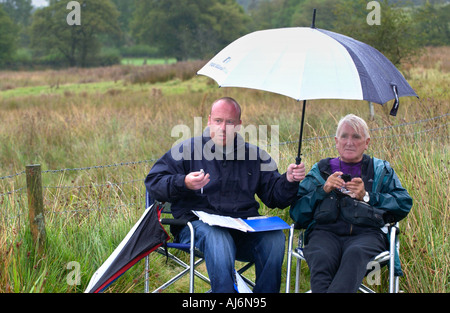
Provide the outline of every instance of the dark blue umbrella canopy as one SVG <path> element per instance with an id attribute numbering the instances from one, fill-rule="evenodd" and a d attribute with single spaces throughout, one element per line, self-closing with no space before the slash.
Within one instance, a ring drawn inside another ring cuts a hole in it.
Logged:
<path id="1" fill-rule="evenodd" d="M 347 49 L 354 62 L 360 78 L 363 94 L 363 100 L 365 100 L 380 104 L 383 104 L 393 99 L 397 102 L 399 97 L 410 96 L 418 97 L 415 92 L 396 67 L 382 54 L 377 50 L 369 45 L 344 35 L 325 30 L 317 29 L 321 32 L 334 39 Z M 396 110 L 391 114 L 396 116 Z"/>

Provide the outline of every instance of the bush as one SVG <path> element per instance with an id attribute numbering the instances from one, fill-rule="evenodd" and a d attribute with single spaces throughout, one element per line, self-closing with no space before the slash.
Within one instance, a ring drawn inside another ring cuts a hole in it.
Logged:
<path id="1" fill-rule="evenodd" d="M 54 52 L 56 53 L 51 53 L 47 55 L 41 56 L 43 57 L 38 57 L 33 60 L 33 64 L 36 66 L 48 66 L 56 68 L 66 67 L 70 66 L 65 56 L 58 52 Z"/>
<path id="2" fill-rule="evenodd" d="M 101 53 L 95 56 L 90 61 L 89 59 L 87 67 L 108 66 L 118 64 L 120 64 L 121 60 L 120 50 L 112 48 L 107 48 L 109 49 L 102 49 Z"/>
<path id="3" fill-rule="evenodd" d="M 159 51 L 158 48 L 146 45 L 141 44 L 139 45 L 129 46 L 120 48 L 120 54 L 124 57 L 133 57 L 137 58 L 142 57 L 155 58 L 160 57 Z"/>
<path id="4" fill-rule="evenodd" d="M 159 65 L 143 66 L 137 69 L 138 70 L 129 77 L 129 81 L 134 84 L 142 84 L 147 83 L 151 84 L 159 82 L 165 82 L 177 78 L 182 81 L 184 81 L 196 76 L 198 69 L 202 67 L 206 63 L 203 61 L 192 61 L 188 62 L 179 62 L 174 64 L 164 65 Z"/>

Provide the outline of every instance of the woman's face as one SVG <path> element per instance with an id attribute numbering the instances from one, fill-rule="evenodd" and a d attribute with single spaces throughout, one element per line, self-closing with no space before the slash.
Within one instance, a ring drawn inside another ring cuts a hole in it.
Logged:
<path id="1" fill-rule="evenodd" d="M 370 143 L 370 138 L 365 139 L 362 131 L 359 133 L 352 128 L 348 123 L 344 123 L 337 137 L 335 137 L 336 147 L 340 156 L 342 161 L 348 163 L 356 163 L 362 160 L 363 153 L 368 147 L 369 141 Z"/>

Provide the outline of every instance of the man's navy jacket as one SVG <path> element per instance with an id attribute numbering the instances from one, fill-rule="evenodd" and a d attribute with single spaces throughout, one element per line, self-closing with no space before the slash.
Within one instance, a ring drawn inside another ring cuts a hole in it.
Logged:
<path id="1" fill-rule="evenodd" d="M 156 162 L 145 179 L 145 185 L 152 199 L 164 202 L 170 202 L 173 216 L 177 218 L 192 220 L 198 219 L 190 210 L 198 210 L 221 215 L 245 218 L 259 215 L 258 211 L 260 204 L 255 198 L 256 194 L 268 208 L 286 208 L 295 199 L 299 183 L 295 182 L 291 183 L 286 179 L 286 174 L 281 175 L 278 171 L 275 162 L 270 157 L 266 151 L 248 143 L 238 134 L 234 141 L 234 146 L 226 148 L 224 152 L 222 147 L 216 147 L 210 137 L 208 128 L 202 136 L 191 138 L 176 145 Z M 189 190 L 184 183 L 185 176 L 191 172 L 201 171 L 201 169 L 210 174 L 210 182 L 201 190 Z"/>

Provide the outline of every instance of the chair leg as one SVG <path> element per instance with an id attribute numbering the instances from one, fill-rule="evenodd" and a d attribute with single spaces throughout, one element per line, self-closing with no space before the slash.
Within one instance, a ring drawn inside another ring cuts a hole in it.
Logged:
<path id="1" fill-rule="evenodd" d="M 288 244 L 287 259 L 287 267 L 286 286 L 286 293 L 289 293 L 290 291 L 290 286 L 291 278 L 290 280 L 291 274 L 292 254 L 293 241 L 294 235 L 294 225 L 291 225 L 289 232 Z"/>
<path id="2" fill-rule="evenodd" d="M 194 288 L 195 268 L 195 241 L 194 230 L 192 225 L 189 221 L 187 224 L 188 228 L 189 226 L 191 239 L 190 242 L 190 278 L 189 291 L 190 293 L 194 293 Z"/>
<path id="3" fill-rule="evenodd" d="M 171 279 L 153 291 L 153 293 L 158 293 L 165 289 L 180 279 L 187 274 L 191 272 L 190 266 L 185 263 L 174 256 L 170 256 L 171 259 L 186 269 L 183 270 Z M 209 279 L 199 272 L 195 270 L 194 272 L 196 276 L 208 283 L 210 283 Z M 205 261 L 203 259 L 199 259 L 195 262 L 194 267 L 196 267 Z"/>
<path id="4" fill-rule="evenodd" d="M 359 291 L 363 293 L 374 293 L 376 292 L 366 286 L 362 284 L 361 285 L 359 288 Z"/>
<path id="5" fill-rule="evenodd" d="M 295 286 L 295 293 L 298 293 L 299 291 L 300 278 L 301 268 L 302 259 L 298 258 L 297 257 L 296 268 Z"/>
<path id="6" fill-rule="evenodd" d="M 144 291 L 145 293 L 149 293 L 149 257 L 148 254 L 145 258 L 145 278 Z"/>
<path id="7" fill-rule="evenodd" d="M 194 231 L 192 223 L 188 222 L 187 225 L 190 231 L 190 246 L 189 250 L 190 254 L 189 266 L 172 255 L 170 258 L 185 268 L 185 270 L 181 272 L 162 286 L 153 292 L 158 292 L 164 289 L 168 286 L 182 277 L 189 271 L 189 292 L 194 294 L 194 287 L 195 275 L 199 276 L 202 280 L 208 281 L 208 279 L 201 274 L 196 272 L 195 267 L 200 263 L 204 261 L 199 259 L 199 263 L 195 263 L 195 240 Z M 148 255 L 146 261 L 146 284 L 145 289 L 147 293 L 148 291 Z"/>
<path id="8" fill-rule="evenodd" d="M 395 254 L 397 247 L 396 231 L 397 231 L 396 227 L 392 227 L 391 229 L 390 238 L 390 247 L 389 274 L 389 293 L 394 293 L 396 292 L 395 283 L 396 285 L 394 273 L 395 275 Z"/>

